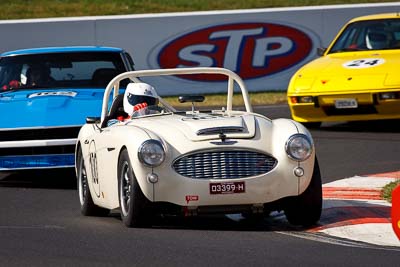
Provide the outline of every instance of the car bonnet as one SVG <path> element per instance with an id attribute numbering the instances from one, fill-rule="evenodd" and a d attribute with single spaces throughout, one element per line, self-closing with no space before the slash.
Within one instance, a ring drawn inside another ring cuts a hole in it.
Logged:
<path id="1" fill-rule="evenodd" d="M 362 52 L 354 53 L 341 53 L 333 54 L 317 59 L 303 67 L 296 75 L 296 83 L 302 87 L 306 88 L 307 82 L 310 89 L 316 90 L 329 91 L 378 89 L 387 86 L 400 85 L 400 78 L 397 73 L 398 63 L 400 60 L 400 50 L 395 52 L 386 51 L 381 53 Z"/>
<path id="2" fill-rule="evenodd" d="M 166 116 L 159 116 L 151 118 L 144 118 L 136 120 L 132 120 L 129 124 L 135 125 L 150 130 L 168 141 L 169 140 L 173 142 L 182 138 L 194 141 L 214 140 L 224 138 L 251 138 L 255 136 L 256 129 L 256 125 L 254 116 L 249 114 L 245 115 L 221 116 L 216 116 L 209 114 L 200 114 L 193 116 L 182 116 L 178 115 Z"/>
<path id="3" fill-rule="evenodd" d="M 4 115 L 0 121 L 0 128 L 4 129 L 48 127 L 73 126 L 83 125 L 87 116 L 99 116 L 101 111 L 101 106 L 104 89 L 60 89 L 54 90 L 48 89 L 46 90 L 18 90 L 0 93 L 0 114 Z"/>

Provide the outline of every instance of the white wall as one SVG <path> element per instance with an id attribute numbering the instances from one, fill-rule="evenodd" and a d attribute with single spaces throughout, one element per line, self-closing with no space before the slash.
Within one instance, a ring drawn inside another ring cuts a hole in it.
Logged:
<path id="1" fill-rule="evenodd" d="M 350 19 L 357 16 L 369 14 L 400 11 L 400 2 L 379 4 L 343 5 L 290 8 L 280 8 L 222 11 L 153 14 L 43 19 L 0 21 L 0 52 L 24 48 L 47 46 L 88 45 L 99 45 L 121 47 L 128 51 L 133 56 L 137 69 L 164 68 L 179 65 L 186 66 L 190 60 L 203 66 L 211 66 L 228 67 L 244 77 L 250 91 L 271 90 L 285 90 L 289 80 L 296 69 L 316 57 L 316 48 L 328 45 L 340 28 Z M 226 83 L 216 82 L 195 82 L 174 77 L 172 78 L 159 78 L 151 83 L 161 90 L 160 94 L 177 94 L 190 89 L 202 94 L 220 90 Z M 164 54 L 163 62 L 158 60 L 160 53 L 169 43 L 172 51 Z M 306 43 L 307 37 L 310 42 L 309 46 L 298 49 Z M 275 46 L 266 46 L 271 41 L 276 42 Z M 289 36 L 289 31 L 298 32 Z"/>

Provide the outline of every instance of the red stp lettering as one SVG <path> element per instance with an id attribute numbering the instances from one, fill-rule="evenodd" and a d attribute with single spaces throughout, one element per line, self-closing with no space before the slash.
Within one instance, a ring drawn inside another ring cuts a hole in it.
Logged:
<path id="1" fill-rule="evenodd" d="M 298 29 L 283 25 L 268 23 L 240 23 L 215 26 L 188 33 L 177 38 L 166 44 L 160 51 L 158 55 L 158 62 L 161 68 L 190 67 L 222 67 L 227 68 L 235 72 L 244 79 L 248 79 L 260 77 L 277 73 L 287 69 L 297 64 L 306 58 L 310 53 L 313 45 L 310 37 L 306 34 Z M 198 80 L 204 79 L 204 75 L 192 75 L 189 79 Z M 207 78 L 216 81 L 220 80 L 222 77 L 214 76 L 207 76 Z"/>

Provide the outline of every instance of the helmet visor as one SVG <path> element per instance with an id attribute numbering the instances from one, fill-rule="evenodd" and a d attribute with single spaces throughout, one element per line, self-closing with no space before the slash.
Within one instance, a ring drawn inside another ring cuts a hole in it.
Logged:
<path id="1" fill-rule="evenodd" d="M 153 97 L 140 95 L 136 95 L 129 93 L 127 98 L 130 105 L 134 106 L 137 104 L 146 102 L 148 106 L 155 105 L 156 105 L 157 99 Z"/>

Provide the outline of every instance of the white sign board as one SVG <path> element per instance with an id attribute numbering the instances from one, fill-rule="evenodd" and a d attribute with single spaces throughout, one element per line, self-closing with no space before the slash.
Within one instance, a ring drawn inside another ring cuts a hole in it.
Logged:
<path id="1" fill-rule="evenodd" d="M 171 68 L 196 66 L 211 67 L 224 67 L 232 70 L 242 77 L 250 91 L 285 90 L 292 75 L 300 67 L 316 57 L 317 47 L 326 47 L 343 25 L 353 17 L 370 14 L 400 11 L 400 2 L 396 3 L 322 6 L 293 8 L 280 8 L 222 11 L 155 14 L 47 19 L 17 20 L 0 21 L 0 33 L 3 37 L 0 46 L 1 52 L 23 48 L 50 46 L 95 45 L 120 47 L 132 54 L 137 69 Z M 218 77 L 191 76 L 184 78 L 180 77 L 160 78 L 152 82 L 162 96 L 191 91 L 197 93 L 207 93 L 221 91 L 226 87 L 226 82 L 221 82 Z"/>

